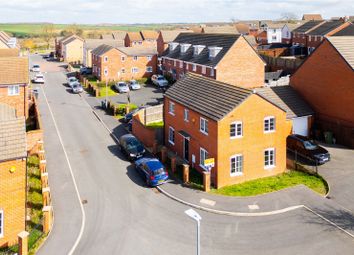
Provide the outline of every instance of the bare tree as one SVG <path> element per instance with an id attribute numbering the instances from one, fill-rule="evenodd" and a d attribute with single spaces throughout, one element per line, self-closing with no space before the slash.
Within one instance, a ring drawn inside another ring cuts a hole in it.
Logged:
<path id="1" fill-rule="evenodd" d="M 47 44 L 47 49 L 49 49 L 50 43 L 50 42 L 53 38 L 55 34 L 55 29 L 54 24 L 45 24 L 42 28 L 42 35 L 44 39 Z"/>
<path id="2" fill-rule="evenodd" d="M 295 22 L 298 18 L 298 17 L 295 13 L 291 12 L 285 12 L 281 14 L 281 20 L 286 21 L 290 23 Z"/>

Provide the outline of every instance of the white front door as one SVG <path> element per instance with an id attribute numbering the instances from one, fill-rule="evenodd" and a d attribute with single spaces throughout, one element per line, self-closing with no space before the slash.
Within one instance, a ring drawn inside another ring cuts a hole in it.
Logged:
<path id="1" fill-rule="evenodd" d="M 295 118 L 293 120 L 293 134 L 298 134 L 304 136 L 308 136 L 309 132 L 308 127 L 308 117 L 306 116 L 307 117 L 303 117 Z"/>

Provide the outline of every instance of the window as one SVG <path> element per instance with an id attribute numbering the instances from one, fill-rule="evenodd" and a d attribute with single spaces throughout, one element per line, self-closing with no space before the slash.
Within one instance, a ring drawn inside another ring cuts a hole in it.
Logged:
<path id="1" fill-rule="evenodd" d="M 104 56 L 104 62 L 108 62 L 108 57 L 106 56 Z"/>
<path id="2" fill-rule="evenodd" d="M 152 60 L 152 56 L 150 55 L 148 55 L 147 58 L 148 61 L 151 61 Z"/>
<path id="3" fill-rule="evenodd" d="M 179 67 L 182 68 L 183 68 L 183 61 L 179 61 Z"/>
<path id="4" fill-rule="evenodd" d="M 108 69 L 106 67 L 104 70 L 104 75 L 107 76 L 108 74 Z"/>
<path id="5" fill-rule="evenodd" d="M 0 237 L 3 237 L 4 235 L 4 223 L 3 210 L 0 210 Z"/>
<path id="6" fill-rule="evenodd" d="M 152 66 L 147 66 L 146 68 L 146 72 L 150 72 L 149 73 L 153 72 L 153 70 Z"/>
<path id="7" fill-rule="evenodd" d="M 174 128 L 170 127 L 169 128 L 169 132 L 168 139 L 170 144 L 174 145 L 175 143 L 175 132 Z"/>
<path id="8" fill-rule="evenodd" d="M 132 69 L 132 73 L 138 73 L 139 71 L 140 70 L 136 67 L 133 67 Z"/>
<path id="9" fill-rule="evenodd" d="M 272 36 L 272 40 L 276 40 L 277 38 L 277 36 Z"/>
<path id="10" fill-rule="evenodd" d="M 20 93 L 19 85 L 11 85 L 13 86 L 9 86 L 8 89 L 8 95 L 11 96 L 19 95 Z"/>
<path id="11" fill-rule="evenodd" d="M 201 117 L 200 120 L 200 131 L 205 134 L 207 135 L 208 133 L 208 120 L 205 119 Z"/>
<path id="12" fill-rule="evenodd" d="M 264 151 L 264 167 L 265 169 L 274 168 L 275 166 L 275 149 L 273 148 L 269 148 Z"/>
<path id="13" fill-rule="evenodd" d="M 206 169 L 204 165 L 205 158 L 206 159 L 208 159 L 208 153 L 205 149 L 201 148 L 200 149 L 200 166 L 205 169 Z"/>
<path id="14" fill-rule="evenodd" d="M 233 176 L 242 175 L 243 171 L 243 155 L 235 155 L 230 158 L 230 175 Z"/>
<path id="15" fill-rule="evenodd" d="M 138 44 L 141 45 L 142 45 L 142 41 L 139 41 Z"/>
<path id="16" fill-rule="evenodd" d="M 136 61 L 138 60 L 138 56 L 133 56 L 133 60 Z"/>
<path id="17" fill-rule="evenodd" d="M 243 136 L 243 127 L 242 122 L 238 121 L 240 122 L 237 122 L 231 123 L 230 128 L 230 137 L 233 138 L 239 138 Z"/>
<path id="18" fill-rule="evenodd" d="M 209 50 L 209 59 L 216 57 L 221 50 L 222 50 L 222 47 L 217 47 L 213 46 L 208 48 Z"/>
<path id="19" fill-rule="evenodd" d="M 202 66 L 202 74 L 206 74 L 206 66 Z"/>
<path id="20" fill-rule="evenodd" d="M 214 74 L 214 69 L 212 67 L 210 70 L 210 76 L 212 76 L 213 78 Z"/>
<path id="21" fill-rule="evenodd" d="M 175 104 L 173 102 L 169 102 L 169 113 L 172 115 L 176 114 L 175 113 Z"/>
<path id="22" fill-rule="evenodd" d="M 184 121 L 187 122 L 189 121 L 189 110 L 188 109 L 184 109 Z"/>
<path id="23" fill-rule="evenodd" d="M 192 69 L 195 73 L 197 70 L 197 65 L 195 64 L 192 65 Z"/>
<path id="24" fill-rule="evenodd" d="M 121 61 L 124 62 L 125 60 L 125 56 L 121 56 Z"/>
<path id="25" fill-rule="evenodd" d="M 124 74 L 125 72 L 125 68 L 121 68 L 121 73 Z"/>
<path id="26" fill-rule="evenodd" d="M 275 117 L 266 117 L 264 120 L 264 132 L 267 133 L 274 132 L 275 130 Z"/>

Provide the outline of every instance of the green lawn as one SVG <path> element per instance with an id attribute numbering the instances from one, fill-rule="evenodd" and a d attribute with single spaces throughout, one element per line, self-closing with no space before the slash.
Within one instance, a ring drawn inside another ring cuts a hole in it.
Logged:
<path id="1" fill-rule="evenodd" d="M 107 86 L 107 88 L 105 87 L 99 87 L 100 94 L 99 98 L 103 98 L 106 97 L 106 92 L 108 97 L 110 96 L 113 96 L 117 94 L 117 92 L 115 92 L 112 88 L 112 86 Z"/>
<path id="2" fill-rule="evenodd" d="M 164 122 L 162 121 L 158 121 L 160 122 L 149 123 L 151 124 L 146 125 L 147 127 L 154 128 L 163 128 L 164 126 Z"/>
<path id="3" fill-rule="evenodd" d="M 319 176 L 307 174 L 307 173 L 296 171 L 290 171 L 290 172 L 271 177 L 268 177 L 250 181 L 243 183 L 229 186 L 218 189 L 211 190 L 211 193 L 230 196 L 252 196 L 271 192 L 279 190 L 301 184 L 305 185 L 313 190 L 318 193 L 322 195 L 326 194 L 328 188 L 327 184 L 323 178 Z"/>

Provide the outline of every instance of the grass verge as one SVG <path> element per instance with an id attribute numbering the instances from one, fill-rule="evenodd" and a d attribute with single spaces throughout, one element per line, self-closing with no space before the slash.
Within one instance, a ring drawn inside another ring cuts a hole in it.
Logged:
<path id="1" fill-rule="evenodd" d="M 286 188 L 295 186 L 301 184 L 305 185 L 316 192 L 322 195 L 326 194 L 328 187 L 327 183 L 321 176 L 317 175 L 312 175 L 307 173 L 296 171 L 291 171 L 286 173 L 275 176 L 263 178 L 246 182 L 244 183 L 227 186 L 219 189 L 215 189 L 211 190 L 211 193 L 222 195 L 231 196 L 252 196 L 272 192 L 280 190 Z"/>
<path id="2" fill-rule="evenodd" d="M 158 121 L 160 122 L 154 122 L 147 125 L 146 126 L 146 127 L 153 128 L 163 128 L 164 126 L 164 122 L 162 121 Z"/>

